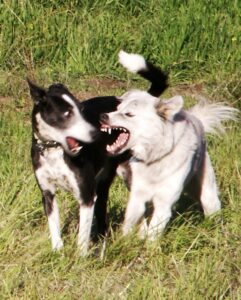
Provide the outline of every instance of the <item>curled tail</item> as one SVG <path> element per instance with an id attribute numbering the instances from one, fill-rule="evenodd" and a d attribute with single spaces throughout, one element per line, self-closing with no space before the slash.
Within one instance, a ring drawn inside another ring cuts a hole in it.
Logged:
<path id="1" fill-rule="evenodd" d="M 119 53 L 119 62 L 130 72 L 139 74 L 142 77 L 146 79 L 151 82 L 151 86 L 147 92 L 156 97 L 160 96 L 168 86 L 168 76 L 160 69 L 144 59 L 144 57 L 138 54 L 130 54 L 122 50 Z"/>
<path id="2" fill-rule="evenodd" d="M 215 134 L 222 133 L 226 130 L 225 129 L 223 125 L 222 122 L 231 120 L 236 121 L 238 121 L 239 117 L 238 119 L 239 110 L 229 106 L 225 105 L 225 103 L 208 103 L 206 100 L 202 99 L 199 103 L 188 110 L 188 112 L 195 116 L 197 118 L 202 122 L 204 129 L 205 133 L 213 133 Z"/>

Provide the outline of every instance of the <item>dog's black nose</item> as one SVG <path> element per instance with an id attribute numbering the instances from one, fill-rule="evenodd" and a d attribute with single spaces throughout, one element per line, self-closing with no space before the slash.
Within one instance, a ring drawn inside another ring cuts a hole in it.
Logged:
<path id="1" fill-rule="evenodd" d="M 100 115 L 100 121 L 104 123 L 108 122 L 109 118 L 108 114 L 104 113 Z"/>

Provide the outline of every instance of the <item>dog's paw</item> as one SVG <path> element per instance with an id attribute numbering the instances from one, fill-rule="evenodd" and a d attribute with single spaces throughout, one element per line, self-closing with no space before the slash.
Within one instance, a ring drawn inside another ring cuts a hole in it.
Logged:
<path id="1" fill-rule="evenodd" d="M 148 226 L 146 218 L 144 218 L 141 223 L 139 227 L 139 235 L 140 239 L 144 240 L 147 236 L 148 232 Z"/>
<path id="2" fill-rule="evenodd" d="M 122 228 L 122 235 L 125 236 L 126 236 L 132 232 L 133 228 L 133 226 L 131 226 L 128 224 L 124 223 L 123 227 Z"/>
<path id="3" fill-rule="evenodd" d="M 88 242 L 82 240 L 78 240 L 77 244 L 78 246 L 79 252 L 81 257 L 83 257 L 87 256 L 88 252 Z"/>
<path id="4" fill-rule="evenodd" d="M 54 242 L 53 241 L 52 248 L 55 252 L 56 251 L 61 250 L 59 249 L 63 248 L 63 242 L 60 238 L 60 240 L 58 240 Z"/>

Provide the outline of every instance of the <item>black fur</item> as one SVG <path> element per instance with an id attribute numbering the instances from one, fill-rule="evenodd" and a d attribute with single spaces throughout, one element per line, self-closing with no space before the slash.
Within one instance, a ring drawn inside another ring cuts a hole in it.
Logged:
<path id="1" fill-rule="evenodd" d="M 53 207 L 53 201 L 54 195 L 48 190 L 46 190 L 42 192 L 43 198 L 42 196 L 43 207 L 44 205 L 44 210 L 46 214 L 46 215 L 50 215 L 52 211 Z"/>
<path id="2" fill-rule="evenodd" d="M 151 86 L 148 91 L 152 96 L 158 97 L 167 89 L 168 85 L 168 75 L 166 74 L 160 69 L 155 66 L 151 63 L 150 62 L 146 62 L 147 68 L 139 71 L 138 72 L 139 75 L 151 82 Z"/>

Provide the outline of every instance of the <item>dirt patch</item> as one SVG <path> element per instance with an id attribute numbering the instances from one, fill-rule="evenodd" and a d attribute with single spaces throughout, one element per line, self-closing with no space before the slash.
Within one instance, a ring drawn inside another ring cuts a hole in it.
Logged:
<path id="1" fill-rule="evenodd" d="M 135 82 L 122 81 L 110 78 L 96 77 L 91 78 L 87 78 L 82 81 L 82 86 L 76 89 L 76 85 L 73 94 L 81 101 L 91 98 L 103 95 L 120 95 L 123 93 L 119 90 L 125 91 L 138 86 Z M 206 90 L 203 84 L 199 83 L 200 84 L 183 84 L 168 88 L 167 93 L 168 96 L 173 96 L 178 94 L 187 97 L 194 98 L 198 98 L 198 96 L 205 96 Z M 29 95 L 24 95 L 22 99 L 21 103 L 9 96 L 0 96 L 0 105 L 1 111 L 8 109 L 10 107 L 17 111 L 24 111 L 29 112 L 31 109 L 31 103 Z M 71 87 L 69 91 L 72 91 Z"/>
<path id="2" fill-rule="evenodd" d="M 12 102 L 12 98 L 8 97 L 1 97 L 0 95 L 0 105 L 5 104 L 10 104 Z"/>
<path id="3" fill-rule="evenodd" d="M 3 112 L 5 110 L 10 108 L 11 107 L 12 109 L 14 101 L 12 97 L 6 96 L 7 97 L 0 96 L 0 112 Z"/>
<path id="4" fill-rule="evenodd" d="M 101 78 L 95 77 L 93 78 L 89 78 L 84 81 L 86 87 L 86 91 L 79 91 L 75 93 L 78 99 L 83 100 L 81 99 L 86 99 L 102 95 L 109 95 L 115 93 L 115 90 L 120 89 L 124 90 L 123 92 L 129 89 L 134 88 L 138 88 L 138 85 L 132 82 L 121 81 L 113 79 L 107 78 Z M 192 97 L 199 95 L 205 95 L 206 91 L 204 86 L 201 82 L 196 84 L 182 84 L 168 88 L 167 91 L 168 94 L 175 95 L 179 94 L 183 96 Z"/>
<path id="5" fill-rule="evenodd" d="M 170 92 L 172 95 L 176 95 L 179 94 L 183 96 L 194 97 L 198 95 L 204 95 L 205 93 L 205 89 L 202 83 L 198 83 L 200 84 L 183 84 L 175 86 L 170 88 Z"/>
<path id="6" fill-rule="evenodd" d="M 96 77 L 90 78 L 84 80 L 85 87 L 86 91 L 79 91 L 75 92 L 76 97 L 81 100 L 102 95 L 109 95 L 114 93 L 116 89 L 121 89 L 125 91 L 132 88 L 138 88 L 138 85 L 133 82 L 122 81 L 109 78 L 101 78 Z M 168 88 L 167 92 L 171 95 L 175 95 L 179 94 L 183 96 L 194 97 L 198 95 L 205 95 L 205 87 L 201 82 L 196 84 L 182 84 Z"/>
<path id="7" fill-rule="evenodd" d="M 93 78 L 89 78 L 84 80 L 84 90 L 80 91 L 78 91 L 74 93 L 77 98 L 82 101 L 83 100 L 103 95 L 111 95 L 115 94 L 115 90 L 120 89 L 126 89 L 127 87 L 127 83 L 125 82 L 109 78 L 103 78 L 95 77 Z"/>
<path id="8" fill-rule="evenodd" d="M 100 88 L 101 89 L 107 89 L 105 90 L 112 89 L 122 88 L 126 87 L 126 82 L 113 79 L 109 78 L 101 78 L 95 77 L 97 78 L 93 78 L 86 80 L 86 84 L 95 88 L 96 89 Z"/>
<path id="9" fill-rule="evenodd" d="M 75 97 L 79 100 L 82 101 L 86 100 L 87 99 L 92 98 L 97 96 L 96 93 L 95 93 L 91 91 L 90 92 L 86 91 L 81 91 L 77 92 L 74 92 Z"/>

